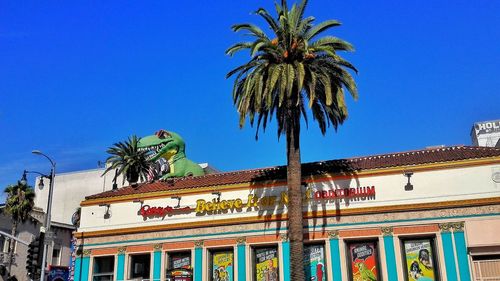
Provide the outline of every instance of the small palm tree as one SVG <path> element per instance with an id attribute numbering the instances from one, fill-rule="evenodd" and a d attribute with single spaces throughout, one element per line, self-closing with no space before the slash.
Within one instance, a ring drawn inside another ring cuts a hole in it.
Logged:
<path id="1" fill-rule="evenodd" d="M 30 212 L 33 211 L 35 194 L 33 188 L 29 186 L 18 181 L 17 184 L 7 186 L 4 191 L 7 195 L 5 206 L 5 210 L 6 214 L 10 215 L 12 223 L 11 235 L 15 237 L 17 232 L 17 228 L 20 223 L 24 223 L 29 217 Z M 14 253 L 14 242 L 11 238 L 9 241 L 9 254 L 8 269 L 9 275 L 11 271 L 12 259 Z"/>
<path id="2" fill-rule="evenodd" d="M 287 145 L 287 178 L 289 202 L 288 207 L 288 220 L 291 257 L 291 280 L 304 280 L 303 255 L 303 229 L 301 181 L 300 139 L 301 117 L 307 122 L 307 108 L 311 112 L 323 135 L 331 124 L 335 129 L 347 118 L 347 109 L 344 95 L 346 90 L 357 99 L 357 88 L 353 78 L 347 70 L 357 71 L 353 65 L 338 55 L 338 51 L 353 51 L 353 46 L 347 42 L 332 36 L 317 37 L 326 30 L 341 24 L 337 21 L 330 20 L 314 25 L 314 17 L 303 17 L 308 0 L 305 0 L 289 9 L 285 0 L 276 6 L 276 19 L 262 7 L 255 12 L 265 20 L 273 34 L 270 38 L 262 29 L 252 24 L 238 24 L 231 27 L 235 32 L 246 31 L 252 36 L 252 41 L 235 44 L 226 51 L 229 56 L 241 50 L 250 50 L 251 59 L 247 63 L 236 68 L 228 73 L 227 77 L 236 76 L 233 89 L 233 100 L 240 117 L 239 123 L 242 128 L 248 116 L 251 125 L 257 124 L 256 133 L 257 138 L 260 125 L 265 130 L 267 123 L 275 116 L 277 121 L 278 137 L 285 134 Z"/>
<path id="3" fill-rule="evenodd" d="M 106 151 L 110 155 L 106 161 L 108 166 L 103 175 L 116 168 L 116 172 L 114 179 L 115 180 L 118 175 L 124 175 L 123 180 L 123 184 L 126 180 L 131 184 L 135 183 L 139 180 L 144 181 L 147 177 L 148 171 L 151 164 L 147 157 L 148 151 L 139 151 L 138 146 L 139 138 L 134 135 L 129 137 L 127 141 L 116 143 Z"/>

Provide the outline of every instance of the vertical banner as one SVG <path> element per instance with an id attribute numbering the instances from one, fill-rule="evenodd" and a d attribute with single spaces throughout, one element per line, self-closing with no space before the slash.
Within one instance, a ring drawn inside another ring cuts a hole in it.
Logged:
<path id="1" fill-rule="evenodd" d="M 351 280 L 356 281 L 372 281 L 379 280 L 378 275 L 378 258 L 376 250 L 376 244 L 373 242 L 367 242 L 363 243 L 354 243 L 349 245 L 350 257 L 351 276 Z"/>
<path id="2" fill-rule="evenodd" d="M 306 280 L 317 281 L 326 281 L 325 255 L 324 250 L 324 245 L 310 245 L 304 247 L 304 268 L 305 272 Z"/>
<path id="3" fill-rule="evenodd" d="M 279 277 L 278 272 L 279 272 L 278 263 L 278 252 L 276 248 L 264 248 L 260 249 L 255 249 L 255 265 L 256 281 L 278 281 Z"/>
<path id="4" fill-rule="evenodd" d="M 409 281 L 432 281 L 436 280 L 436 276 L 434 266 L 434 260 L 432 247 L 432 243 L 430 239 L 426 239 L 422 240 L 413 240 L 404 242 L 404 246 L 406 265 L 406 273 Z"/>
<path id="5" fill-rule="evenodd" d="M 71 255 L 70 257 L 69 272 L 69 276 L 68 280 L 71 281 L 75 280 L 74 279 L 74 275 L 76 258 L 76 254 L 77 246 L 76 248 L 77 239 L 73 237 L 72 239 L 71 237 L 70 251 Z"/>
<path id="6" fill-rule="evenodd" d="M 214 281 L 234 281 L 233 272 L 233 251 L 225 251 L 223 252 L 217 252 L 212 255 L 212 275 Z"/>

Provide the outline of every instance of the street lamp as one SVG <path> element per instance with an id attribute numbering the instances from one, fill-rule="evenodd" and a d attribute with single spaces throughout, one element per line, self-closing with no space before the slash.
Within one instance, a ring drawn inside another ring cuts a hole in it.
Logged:
<path id="1" fill-rule="evenodd" d="M 43 179 L 44 177 L 50 180 L 49 190 L 46 214 L 44 225 L 45 229 L 45 239 L 43 249 L 42 261 L 41 266 L 41 273 L 40 280 L 43 281 L 45 280 L 45 265 L 47 256 L 48 248 L 48 242 L 53 240 L 52 234 L 50 230 L 51 228 L 51 211 L 52 203 L 53 189 L 55 177 L 55 171 L 56 163 L 49 157 L 40 151 L 38 150 L 33 150 L 32 153 L 34 154 L 43 156 L 49 160 L 51 164 L 51 171 L 50 176 L 40 174 L 41 176 L 41 180 L 39 186 L 43 187 Z"/>
<path id="2" fill-rule="evenodd" d="M 44 174 L 36 171 L 32 171 L 24 170 L 23 173 L 22 177 L 20 181 L 20 182 L 22 185 L 26 185 L 27 183 L 27 174 L 36 174 L 40 175 L 40 180 L 38 186 L 39 189 L 43 189 L 45 185 L 44 186 L 43 178 L 46 178 L 50 180 L 50 177 L 52 176 L 46 175 Z"/>

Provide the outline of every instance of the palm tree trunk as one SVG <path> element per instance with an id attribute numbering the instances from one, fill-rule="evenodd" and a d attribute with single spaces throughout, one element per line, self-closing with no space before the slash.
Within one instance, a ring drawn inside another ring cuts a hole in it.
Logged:
<path id="1" fill-rule="evenodd" d="M 288 203 L 288 220 L 290 247 L 291 280 L 305 280 L 303 261 L 303 212 L 302 208 L 303 204 L 301 186 L 301 170 L 300 147 L 300 115 L 292 113 L 292 110 L 289 110 L 289 119 L 287 123 L 286 133 L 287 141 L 287 178 L 289 202 Z"/>
<path id="2" fill-rule="evenodd" d="M 8 274 L 11 275 L 11 268 L 13 260 L 14 254 L 14 246 L 15 240 L 11 238 L 10 240 L 9 238 L 9 244 L 8 255 L 9 253 L 8 260 Z M 15 221 L 14 220 L 11 231 L 11 235 L 14 237 L 16 236 L 17 228 L 17 222 Z"/>

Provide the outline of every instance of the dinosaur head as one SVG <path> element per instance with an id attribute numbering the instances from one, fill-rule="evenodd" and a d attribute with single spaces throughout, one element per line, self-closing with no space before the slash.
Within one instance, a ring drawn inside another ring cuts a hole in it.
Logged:
<path id="1" fill-rule="evenodd" d="M 145 150 L 150 152 L 148 159 L 152 161 L 156 161 L 160 158 L 164 158 L 168 160 L 175 156 L 185 156 L 185 145 L 184 141 L 178 134 L 171 132 L 163 130 L 159 130 L 153 135 L 147 136 L 140 139 L 138 145 L 139 150 Z"/>

